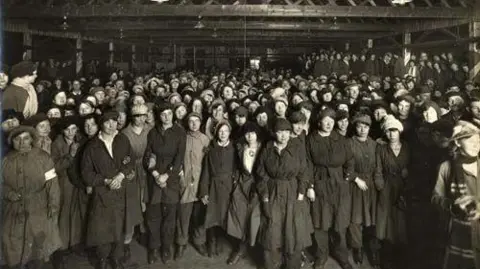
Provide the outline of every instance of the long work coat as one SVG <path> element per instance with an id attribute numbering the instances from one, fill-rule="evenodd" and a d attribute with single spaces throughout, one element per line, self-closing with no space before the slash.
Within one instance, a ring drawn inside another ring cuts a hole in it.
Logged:
<path id="1" fill-rule="evenodd" d="M 233 237 L 243 240 L 246 240 L 249 233 L 249 224 L 253 209 L 258 203 L 258 196 L 256 195 L 251 195 L 252 191 L 256 194 L 255 183 L 255 178 L 253 173 L 255 168 L 256 160 L 260 151 L 260 147 L 256 149 L 256 152 L 250 153 L 250 150 L 246 149 L 246 145 L 242 143 L 237 145 L 237 152 L 238 156 L 237 163 L 241 165 L 238 167 L 236 179 L 234 183 L 233 190 L 228 210 L 227 233 Z M 248 170 L 246 163 L 247 159 L 253 158 L 253 166 L 252 170 Z M 249 154 L 255 155 L 251 157 Z"/>
<path id="2" fill-rule="evenodd" d="M 332 228 L 340 232 L 347 228 L 350 223 L 351 209 L 350 179 L 353 173 L 353 158 L 346 139 L 340 136 L 337 132 L 332 132 L 328 137 L 323 137 L 317 132 L 310 134 L 307 138 L 307 157 L 312 165 L 313 179 L 315 192 L 317 197 L 312 204 L 312 215 L 314 227 L 326 231 Z"/>
<path id="3" fill-rule="evenodd" d="M 407 239 L 406 234 L 406 222 L 405 209 L 404 194 L 406 182 L 402 171 L 408 167 L 410 157 L 410 153 L 406 143 L 403 143 L 399 154 L 397 157 L 388 144 L 378 145 L 376 155 L 376 170 L 374 178 L 376 187 L 379 191 L 378 196 L 376 230 L 377 238 L 381 240 L 386 240 L 392 243 L 406 243 Z"/>
<path id="4" fill-rule="evenodd" d="M 311 219 L 309 216 L 307 199 L 300 201 L 297 198 L 299 193 L 304 194 L 308 184 L 308 174 L 305 155 L 301 155 L 296 146 L 290 143 L 280 153 L 273 142 L 269 142 L 260 154 L 256 171 L 259 178 L 257 186 L 258 192 L 262 200 L 267 197 L 269 201 L 265 205 L 271 213 L 271 217 L 263 216 L 259 234 L 259 242 L 265 249 L 269 250 L 280 249 L 284 252 L 289 254 L 296 253 L 311 245 L 311 233 L 305 228 L 310 226 Z"/>
<path id="5" fill-rule="evenodd" d="M 226 229 L 227 212 L 233 187 L 234 177 L 236 170 L 236 154 L 235 149 L 231 141 L 227 146 L 223 147 L 214 141 L 205 157 L 199 187 L 199 197 L 201 198 L 208 194 L 209 198 L 209 202 L 207 206 L 205 220 L 205 228 L 219 226 L 225 230 Z"/>
<path id="6" fill-rule="evenodd" d="M 357 177 L 365 181 L 369 190 L 363 191 L 354 183 L 351 184 L 352 208 L 351 222 L 357 224 L 363 224 L 368 227 L 375 224 L 377 191 L 374 184 L 374 176 L 376 165 L 376 151 L 377 143 L 369 137 L 366 141 L 361 141 L 353 137 L 348 140 L 349 146 L 353 153 L 354 169 L 353 173 L 351 177 L 353 181 Z"/>
<path id="7" fill-rule="evenodd" d="M 15 150 L 10 151 L 4 158 L 2 167 L 3 185 L 3 193 L 4 197 L 3 204 L 2 233 L 2 241 L 3 257 L 8 266 L 23 265 L 33 260 L 42 260 L 48 257 L 62 246 L 56 218 L 48 219 L 48 207 L 54 208 L 58 212 L 60 204 L 60 195 L 58 183 L 54 168 L 54 164 L 49 155 L 41 149 L 33 148 L 30 152 L 21 153 Z M 5 198 L 12 193 L 22 194 L 22 199 L 14 202 Z"/>
<path id="8" fill-rule="evenodd" d="M 61 204 L 59 216 L 59 227 L 64 249 L 82 243 L 84 232 L 84 220 L 85 201 L 79 200 L 80 199 L 85 199 L 84 195 L 79 193 L 85 193 L 85 188 L 79 189 L 73 184 L 69 177 L 68 170 L 71 166 L 75 165 L 75 158 L 70 155 L 70 145 L 68 145 L 63 135 L 59 135 L 52 144 L 52 150 L 51 155 L 55 165 L 55 169 L 57 173 L 61 196 Z"/>
<path id="9" fill-rule="evenodd" d="M 123 242 L 125 233 L 126 205 L 126 185 L 130 184 L 129 180 L 133 179 L 135 164 L 133 157 L 133 153 L 128 138 L 119 132 L 114 138 L 112 146 L 113 158 L 109 153 L 104 142 L 97 136 L 88 142 L 82 160 L 82 176 L 88 185 L 94 187 L 94 191 L 92 199 L 92 204 L 89 216 L 86 241 L 88 246 L 96 246 L 116 242 Z M 125 175 L 121 188 L 116 190 L 111 190 L 104 182 L 105 179 L 111 179 L 121 172 Z"/>

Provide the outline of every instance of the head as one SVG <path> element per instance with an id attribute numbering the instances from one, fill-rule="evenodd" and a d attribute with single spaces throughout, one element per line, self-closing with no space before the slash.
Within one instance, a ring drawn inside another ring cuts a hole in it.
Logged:
<path id="1" fill-rule="evenodd" d="M 159 117 L 160 121 L 163 125 L 167 125 L 167 126 L 172 124 L 173 122 L 173 112 L 171 108 L 167 108 L 169 109 L 164 109 L 159 113 Z"/>
<path id="2" fill-rule="evenodd" d="M 220 122 L 216 128 L 216 138 L 219 142 L 224 143 L 228 141 L 229 141 L 230 138 L 231 128 L 228 123 L 224 122 Z"/>
<path id="3" fill-rule="evenodd" d="M 410 102 L 406 100 L 401 100 L 397 103 L 398 111 L 399 115 L 403 117 L 408 117 L 410 113 L 411 107 L 412 106 L 411 102 Z"/>
<path id="4" fill-rule="evenodd" d="M 266 127 L 268 124 L 268 116 L 267 112 L 261 111 L 263 112 L 257 113 L 257 114 L 255 118 L 257 123 L 260 127 Z"/>
<path id="5" fill-rule="evenodd" d="M 62 113 L 60 109 L 61 108 L 55 107 L 51 107 L 47 112 L 47 117 L 50 119 L 59 119 L 62 117 Z"/>
<path id="6" fill-rule="evenodd" d="M 91 138 L 97 134 L 99 130 L 99 126 L 98 125 L 95 117 L 93 116 L 88 116 L 84 118 L 83 127 L 83 129 L 86 135 Z"/>
<path id="7" fill-rule="evenodd" d="M 39 137 L 46 137 L 50 135 L 51 129 L 51 124 L 49 120 L 47 119 L 40 122 L 35 125 L 35 129 Z"/>
<path id="8" fill-rule="evenodd" d="M 183 120 L 187 114 L 187 109 L 185 104 L 181 103 L 181 105 L 177 106 L 175 109 L 175 119 L 178 120 Z"/>
<path id="9" fill-rule="evenodd" d="M 278 116 L 285 117 L 287 110 L 287 106 L 285 102 L 281 101 L 276 101 L 275 104 L 275 108 L 274 106 L 275 112 Z"/>
<path id="10" fill-rule="evenodd" d="M 78 126 L 75 124 L 71 124 L 67 126 L 61 131 L 66 139 L 70 140 L 74 140 L 75 137 L 78 131 Z"/>
<path id="11" fill-rule="evenodd" d="M 319 122 L 319 127 L 320 131 L 327 133 L 329 133 L 334 129 L 335 125 L 335 113 L 334 111 L 330 111 L 327 113 L 322 111 L 321 113 L 320 111 Z M 328 110 L 330 109 L 325 109 Z"/>
<path id="12" fill-rule="evenodd" d="M 192 112 L 194 112 L 202 114 L 203 112 L 203 104 L 202 100 L 198 99 L 193 99 L 191 103 L 191 108 Z"/>
<path id="13" fill-rule="evenodd" d="M 454 140 L 455 145 L 457 148 L 458 152 L 462 155 L 466 157 L 476 157 L 479 155 L 480 151 L 480 134 L 478 131 L 477 133 L 470 135 L 470 136 Z"/>
<path id="14" fill-rule="evenodd" d="M 93 113 L 94 113 L 95 109 L 94 105 L 89 101 L 85 100 L 86 101 L 81 102 L 78 108 L 79 114 L 80 116 L 84 116 L 89 115 Z"/>
<path id="15" fill-rule="evenodd" d="M 61 107 L 65 106 L 67 103 L 67 96 L 65 91 L 60 91 L 56 93 L 53 98 L 53 104 L 54 104 Z"/>
<path id="16" fill-rule="evenodd" d="M 364 122 L 358 121 L 355 124 L 355 132 L 356 136 L 361 137 L 359 138 L 364 138 L 368 137 L 370 129 L 370 125 Z"/>
<path id="17" fill-rule="evenodd" d="M 13 136 L 12 135 L 11 142 L 12 144 L 14 149 L 19 152 L 28 152 L 33 148 L 34 136 L 34 130 L 29 129 L 29 131 L 25 131 L 18 133 Z M 23 128 L 21 127 L 16 127 L 19 128 Z"/>
<path id="18" fill-rule="evenodd" d="M 202 120 L 201 122 L 200 114 L 196 115 L 190 115 L 188 118 L 188 127 L 191 132 L 196 132 L 200 131 L 201 125 Z"/>

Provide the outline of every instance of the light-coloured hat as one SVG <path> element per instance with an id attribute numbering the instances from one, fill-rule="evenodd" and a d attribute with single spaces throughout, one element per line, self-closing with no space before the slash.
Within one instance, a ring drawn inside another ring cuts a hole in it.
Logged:
<path id="1" fill-rule="evenodd" d="M 400 132 L 403 132 L 403 124 L 396 118 L 393 115 L 389 114 L 384 117 L 382 125 L 382 129 L 385 133 L 386 130 L 392 129 L 396 129 Z"/>
<path id="2" fill-rule="evenodd" d="M 454 126 L 452 136 L 450 140 L 452 141 L 470 137 L 476 134 L 480 134 L 480 129 L 476 126 L 470 122 L 461 120 Z"/>
<path id="3" fill-rule="evenodd" d="M 131 109 L 131 115 L 134 116 L 147 115 L 148 111 L 148 106 L 144 104 L 136 104 L 138 105 L 133 105 Z"/>

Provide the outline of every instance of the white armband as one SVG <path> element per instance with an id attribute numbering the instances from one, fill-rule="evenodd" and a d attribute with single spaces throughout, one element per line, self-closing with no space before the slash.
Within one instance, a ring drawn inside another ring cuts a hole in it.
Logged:
<path id="1" fill-rule="evenodd" d="M 48 171 L 44 174 L 45 176 L 45 181 L 48 181 L 56 177 L 57 177 L 57 176 L 56 172 L 54 168 L 52 168 L 52 169 Z"/>

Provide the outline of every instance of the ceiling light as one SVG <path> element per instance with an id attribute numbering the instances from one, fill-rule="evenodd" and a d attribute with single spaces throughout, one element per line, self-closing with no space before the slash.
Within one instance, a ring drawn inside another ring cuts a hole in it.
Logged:
<path id="1" fill-rule="evenodd" d="M 392 4 L 405 5 L 407 3 L 409 3 L 413 1 L 414 0 L 392 0 Z"/>
<path id="2" fill-rule="evenodd" d="M 196 29 L 201 29 L 205 28 L 205 26 L 203 22 L 202 21 L 198 21 L 196 25 L 193 27 Z"/>
<path id="3" fill-rule="evenodd" d="M 60 27 L 62 30 L 66 30 L 70 27 L 67 22 L 67 16 L 64 16 L 63 18 L 63 22 L 60 26 Z"/>

